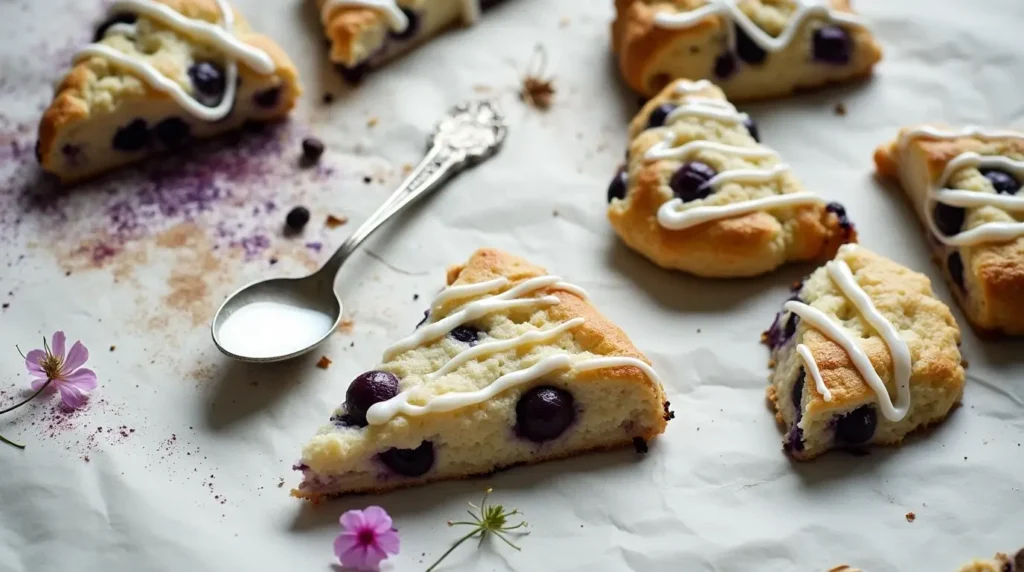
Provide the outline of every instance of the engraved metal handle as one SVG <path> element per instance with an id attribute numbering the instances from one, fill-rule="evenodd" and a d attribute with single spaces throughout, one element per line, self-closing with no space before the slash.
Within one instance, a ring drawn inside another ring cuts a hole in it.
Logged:
<path id="1" fill-rule="evenodd" d="M 429 141 L 429 149 L 425 156 L 396 190 L 374 213 L 346 239 L 327 262 L 315 275 L 329 284 L 333 284 L 334 278 L 344 262 L 361 243 L 386 221 L 416 200 L 436 190 L 461 170 L 481 162 L 494 155 L 500 148 L 507 133 L 507 125 L 501 113 L 487 100 L 456 105 L 439 123 Z"/>

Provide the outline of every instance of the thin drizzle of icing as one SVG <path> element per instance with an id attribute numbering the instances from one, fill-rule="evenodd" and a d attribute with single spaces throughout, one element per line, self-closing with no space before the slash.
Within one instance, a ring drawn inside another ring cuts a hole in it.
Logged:
<path id="1" fill-rule="evenodd" d="M 637 367 L 654 381 L 660 384 L 658 376 L 650 365 L 636 358 L 622 356 L 600 357 L 574 362 L 570 354 L 558 353 L 543 358 L 527 368 L 502 375 L 489 385 L 475 391 L 446 393 L 432 398 L 424 405 L 415 405 L 409 402 L 416 392 L 416 388 L 409 389 L 388 400 L 374 404 L 367 410 L 367 420 L 370 425 L 380 425 L 388 422 L 399 414 L 413 416 L 450 411 L 477 404 L 493 397 L 510 388 L 527 383 L 554 371 L 570 370 L 579 372 L 627 366 Z M 538 304 L 552 305 L 561 303 L 557 296 L 521 298 L 539 289 L 553 287 L 585 297 L 585 291 L 554 276 L 540 276 L 522 282 L 503 292 L 474 301 L 434 323 L 422 327 L 416 332 L 385 350 L 384 361 L 388 360 L 406 351 L 445 334 L 465 322 L 495 311 Z M 440 368 L 423 376 L 424 381 L 428 383 L 450 373 L 470 361 L 495 353 L 556 339 L 585 323 L 585 318 L 577 317 L 545 330 L 534 330 L 510 339 L 490 341 L 462 350 Z M 445 302 L 455 299 L 489 293 L 507 285 L 509 281 L 503 277 L 485 282 L 449 287 L 432 302 L 431 307 L 438 308 Z"/>
<path id="2" fill-rule="evenodd" d="M 712 151 L 748 158 L 756 158 L 779 157 L 778 152 L 765 147 L 740 147 L 712 141 L 700 140 L 690 141 L 680 146 L 673 146 L 676 137 L 674 133 L 669 133 L 664 140 L 649 148 L 644 157 L 650 161 L 664 159 L 679 159 L 687 157 L 693 153 L 703 150 Z"/>
<path id="3" fill-rule="evenodd" d="M 696 25 L 711 16 L 720 16 L 727 20 L 733 20 L 759 47 L 768 52 L 777 52 L 787 48 L 807 18 L 815 16 L 830 22 L 836 22 L 859 27 L 866 27 L 861 19 L 854 15 L 830 9 L 823 0 L 795 0 L 798 9 L 790 16 L 782 33 L 777 36 L 771 36 L 750 19 L 739 7 L 735 0 L 710 0 L 707 4 L 691 11 L 672 13 L 663 11 L 656 14 L 654 21 L 656 26 L 668 29 L 685 29 Z M 727 30 L 729 48 L 734 51 L 736 47 L 735 33 L 732 25 L 727 21 L 723 27 Z"/>
<path id="4" fill-rule="evenodd" d="M 948 246 L 970 246 L 992 242 L 1004 242 L 1024 235 L 1024 222 L 987 222 L 972 229 L 948 236 L 939 230 L 933 217 L 936 203 L 967 208 L 992 206 L 1009 211 L 1024 211 L 1024 197 L 1020 196 L 952 189 L 947 189 L 946 185 L 955 173 L 964 168 L 998 167 L 1014 173 L 1019 180 L 1024 179 L 1024 161 L 1017 161 L 1001 156 L 982 156 L 975 152 L 964 152 L 948 162 L 936 186 L 938 190 L 928 189 L 923 205 L 923 217 L 935 239 Z M 971 126 L 960 130 L 949 131 L 929 126 L 924 126 L 902 132 L 896 144 L 904 153 L 912 140 L 919 138 L 947 140 L 970 137 L 986 140 L 1010 138 L 1024 140 L 1024 133 L 1000 130 L 989 130 Z"/>
<path id="5" fill-rule="evenodd" d="M 178 83 L 165 76 L 151 64 L 101 43 L 90 44 L 77 52 L 73 58 L 75 62 L 92 57 L 102 57 L 135 73 L 155 89 L 166 93 L 191 114 L 205 121 L 216 121 L 224 118 L 232 109 L 235 97 L 238 70 L 236 60 L 240 60 L 259 74 L 272 74 L 275 69 L 274 63 L 268 54 L 240 40 L 233 35 L 234 13 L 226 0 L 217 0 L 217 5 L 221 12 L 223 22 L 220 26 L 202 20 L 189 18 L 167 6 L 151 0 L 119 0 L 111 6 L 110 13 L 136 13 L 207 42 L 226 55 L 225 92 L 218 106 L 210 107 L 202 104 L 185 91 Z M 107 33 L 117 33 L 132 36 L 135 32 L 135 25 L 120 23 L 107 29 Z"/>
<path id="6" fill-rule="evenodd" d="M 831 318 L 820 310 L 798 301 L 789 301 L 783 306 L 822 332 L 831 340 L 845 349 L 858 372 L 876 394 L 881 412 L 885 418 L 893 422 L 901 421 L 909 411 L 910 401 L 911 354 L 908 345 L 900 337 L 894 325 L 879 312 L 865 291 L 859 286 L 848 265 L 838 258 L 826 264 L 826 270 L 832 280 L 853 304 L 864 319 L 882 338 L 889 350 L 893 361 L 898 405 L 894 405 L 886 387 L 858 342 Z M 800 354 L 807 364 L 814 363 L 810 368 L 813 374 L 818 368 L 809 350 Z M 840 248 L 839 255 L 853 251 L 857 246 L 849 244 Z M 817 386 L 820 371 L 815 380 Z"/>
<path id="7" fill-rule="evenodd" d="M 831 393 L 825 384 L 818 367 L 809 348 L 803 344 L 797 344 L 796 350 L 803 360 L 806 368 L 815 383 L 816 389 L 826 402 L 829 402 L 833 399 Z"/>

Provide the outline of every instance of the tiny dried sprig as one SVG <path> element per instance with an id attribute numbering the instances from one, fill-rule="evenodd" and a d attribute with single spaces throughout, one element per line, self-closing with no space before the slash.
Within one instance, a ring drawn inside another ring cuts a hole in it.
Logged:
<path id="1" fill-rule="evenodd" d="M 546 51 L 542 45 L 536 45 L 533 55 L 521 80 L 520 97 L 523 102 L 542 110 L 547 110 L 551 106 L 555 91 L 553 80 L 547 73 L 548 60 Z"/>
<path id="2" fill-rule="evenodd" d="M 487 500 L 493 489 L 487 488 L 479 506 L 472 503 L 468 503 L 471 509 L 466 511 L 472 517 L 472 521 L 448 521 L 448 526 L 459 526 L 463 525 L 474 527 L 470 532 L 456 541 L 426 572 L 431 572 L 450 554 L 460 545 L 467 540 L 479 534 L 480 546 L 491 533 L 516 550 L 522 550 L 505 535 L 511 532 L 524 535 L 530 532 L 521 530 L 528 525 L 524 520 L 516 524 L 509 524 L 509 518 L 523 515 L 517 508 L 507 512 L 502 505 L 488 505 Z"/>

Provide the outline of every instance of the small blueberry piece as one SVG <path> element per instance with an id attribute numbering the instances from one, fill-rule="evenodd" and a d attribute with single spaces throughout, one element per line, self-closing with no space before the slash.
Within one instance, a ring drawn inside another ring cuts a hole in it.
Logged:
<path id="1" fill-rule="evenodd" d="M 874 434 L 877 423 L 877 414 L 875 408 L 871 405 L 864 405 L 836 419 L 836 439 L 838 443 L 855 445 L 867 442 Z"/>
<path id="2" fill-rule="evenodd" d="M 216 64 L 206 61 L 198 61 L 188 68 L 188 74 L 196 90 L 201 97 L 196 98 L 205 105 L 212 106 L 219 104 L 226 87 L 226 78 L 222 69 Z"/>
<path id="3" fill-rule="evenodd" d="M 806 373 L 803 367 L 801 368 L 798 376 L 792 388 L 792 402 L 796 411 L 801 412 L 801 408 L 802 396 L 806 378 Z"/>
<path id="4" fill-rule="evenodd" d="M 677 108 L 677 105 L 670 103 L 663 103 L 652 110 L 652 111 L 648 119 L 648 128 L 654 128 L 663 126 L 669 114 Z"/>
<path id="5" fill-rule="evenodd" d="M 936 203 L 933 213 L 933 219 L 938 230 L 945 236 L 953 236 L 960 232 L 964 222 L 966 214 L 966 210 L 961 207 L 952 206 L 941 203 Z"/>
<path id="6" fill-rule="evenodd" d="M 711 194 L 712 188 L 707 184 L 717 173 L 714 168 L 700 161 L 691 161 L 684 164 L 670 179 L 670 185 L 675 196 L 686 202 L 705 198 Z"/>
<path id="7" fill-rule="evenodd" d="M 355 378 L 347 390 L 346 395 L 345 408 L 347 413 L 358 426 L 367 426 L 366 413 L 371 406 L 379 402 L 385 401 L 398 395 L 399 389 L 399 381 L 396 376 L 388 372 L 378 371 L 369 371 Z"/>
<path id="8" fill-rule="evenodd" d="M 142 119 L 135 119 L 126 126 L 118 129 L 115 133 L 112 144 L 114 149 L 121 151 L 131 152 L 138 151 L 148 146 L 151 139 L 151 134 L 148 128 L 146 121 Z"/>
<path id="9" fill-rule="evenodd" d="M 392 448 L 378 455 L 381 461 L 394 472 L 407 477 L 418 477 L 428 472 L 433 466 L 435 455 L 433 444 L 429 441 L 423 441 L 420 446 L 414 449 L 404 449 Z"/>
<path id="10" fill-rule="evenodd" d="M 610 203 L 615 199 L 624 199 L 627 193 L 628 177 L 624 167 L 616 173 L 608 187 L 607 196 L 608 202 Z"/>
<path id="11" fill-rule="evenodd" d="M 455 328 L 448 334 L 457 341 L 468 344 L 472 346 L 478 341 L 479 337 L 480 331 L 470 326 L 466 326 L 462 325 Z"/>
<path id="12" fill-rule="evenodd" d="M 759 65 L 763 63 L 767 57 L 767 52 L 756 43 L 746 32 L 741 26 L 737 25 L 735 27 L 737 53 L 740 59 L 745 62 L 752 65 Z"/>
<path id="13" fill-rule="evenodd" d="M 838 26 L 825 26 L 814 31 L 812 40 L 813 56 L 815 60 L 831 64 L 844 65 L 850 62 L 852 50 L 852 42 L 848 33 L 842 28 Z"/>
<path id="14" fill-rule="evenodd" d="M 980 172 L 990 181 L 997 193 L 1002 194 L 1016 194 L 1021 187 L 1020 182 L 1010 174 L 1004 171 L 997 169 L 985 169 Z"/>
<path id="15" fill-rule="evenodd" d="M 176 117 L 170 117 L 157 124 L 154 128 L 154 133 L 158 141 L 165 146 L 172 149 L 180 146 L 187 138 L 190 132 L 190 127 L 183 119 Z"/>
<path id="16" fill-rule="evenodd" d="M 286 225 L 289 230 L 296 232 L 301 231 L 306 225 L 310 219 L 310 213 L 308 209 L 301 206 L 297 206 L 290 210 L 286 216 Z"/>
<path id="17" fill-rule="evenodd" d="M 575 418 L 575 409 L 573 395 L 565 390 L 550 386 L 541 386 L 530 389 L 521 396 L 516 406 L 516 432 L 519 436 L 535 442 L 543 442 L 556 438 L 564 432 Z"/>
<path id="18" fill-rule="evenodd" d="M 731 52 L 727 52 L 717 57 L 714 66 L 714 72 L 716 76 L 721 79 L 727 79 L 735 73 L 737 65 L 735 56 Z"/>

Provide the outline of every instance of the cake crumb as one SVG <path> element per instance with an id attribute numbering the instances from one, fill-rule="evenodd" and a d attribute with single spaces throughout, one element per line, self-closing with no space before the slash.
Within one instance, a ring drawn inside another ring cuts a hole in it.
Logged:
<path id="1" fill-rule="evenodd" d="M 913 512 L 908 512 L 905 516 L 906 520 L 911 523 L 915 521 L 917 515 Z"/>
<path id="2" fill-rule="evenodd" d="M 329 368 L 333 361 L 326 356 L 322 356 L 316 364 L 317 367 L 325 370 Z"/>
<path id="3" fill-rule="evenodd" d="M 534 54 L 521 81 L 520 98 L 523 102 L 540 110 L 546 110 L 550 108 L 555 92 L 552 77 L 546 76 L 547 60 L 547 51 L 540 45 L 536 45 Z"/>
<path id="4" fill-rule="evenodd" d="M 414 167 L 412 164 L 408 163 L 404 163 L 402 166 L 402 172 L 403 176 L 409 175 L 412 171 Z"/>
<path id="5" fill-rule="evenodd" d="M 339 323 L 338 330 L 339 332 L 347 334 L 352 332 L 354 327 L 354 321 L 350 318 L 343 318 Z"/>
<path id="6" fill-rule="evenodd" d="M 278 488 L 282 488 L 284 486 L 285 482 L 285 481 L 282 477 L 279 481 L 279 482 L 277 485 Z"/>
<path id="7" fill-rule="evenodd" d="M 559 211 L 557 210 L 553 210 L 552 212 L 552 216 L 554 217 L 558 217 L 559 215 Z"/>
<path id="8" fill-rule="evenodd" d="M 843 564 L 830 569 L 828 572 L 860 572 L 859 569 L 854 568 L 848 565 Z"/>
<path id="9" fill-rule="evenodd" d="M 6 309 L 10 307 L 10 303 L 3 303 L 2 306 L 3 309 Z"/>
<path id="10" fill-rule="evenodd" d="M 963 368 L 967 368 L 969 367 L 969 363 L 967 359 L 966 358 L 962 358 L 961 365 Z"/>
<path id="11" fill-rule="evenodd" d="M 111 345 L 109 349 L 110 352 L 112 352 L 116 350 L 116 345 Z"/>
<path id="12" fill-rule="evenodd" d="M 339 216 L 331 215 L 326 216 L 325 225 L 328 229 L 333 229 L 343 225 L 348 222 L 348 217 L 343 215 Z"/>
<path id="13" fill-rule="evenodd" d="M 840 116 L 846 116 L 847 112 L 845 105 L 841 102 L 837 102 L 834 107 L 834 111 L 835 115 Z"/>
<path id="14" fill-rule="evenodd" d="M 492 90 L 491 86 L 483 84 L 477 84 L 472 87 L 474 92 L 479 93 L 490 93 Z"/>
<path id="15" fill-rule="evenodd" d="M 374 116 L 371 116 L 367 121 L 367 127 L 371 128 L 375 127 L 378 123 L 379 121 L 378 117 Z"/>
<path id="16" fill-rule="evenodd" d="M 643 438 L 639 437 L 634 437 L 632 442 L 636 453 L 641 454 L 645 454 L 649 451 L 647 443 Z"/>

